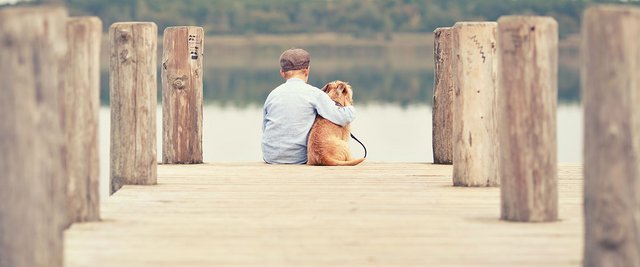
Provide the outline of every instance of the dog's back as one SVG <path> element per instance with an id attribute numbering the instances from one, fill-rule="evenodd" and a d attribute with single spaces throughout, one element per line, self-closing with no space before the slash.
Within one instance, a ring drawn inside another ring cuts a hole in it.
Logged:
<path id="1" fill-rule="evenodd" d="M 350 129 L 348 125 L 343 127 L 335 124 L 320 116 L 317 116 L 309 135 L 307 150 L 308 154 L 308 160 L 307 164 L 312 165 L 339 166 L 354 166 L 364 161 L 364 158 L 356 159 L 352 159 L 348 143 L 350 135 Z M 336 94 L 330 94 L 333 100 L 342 104 L 343 99 L 334 99 Z M 329 84 L 324 87 L 326 92 L 330 92 Z M 347 87 L 346 83 L 337 81 L 332 84 L 338 84 L 342 83 Z M 351 101 L 349 98 L 349 105 Z M 347 97 L 351 97 L 349 94 Z"/>

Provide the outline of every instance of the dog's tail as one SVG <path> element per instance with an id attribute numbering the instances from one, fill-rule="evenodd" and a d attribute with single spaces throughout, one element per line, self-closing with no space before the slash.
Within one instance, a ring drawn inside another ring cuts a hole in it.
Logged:
<path id="1" fill-rule="evenodd" d="M 365 160 L 365 158 L 361 158 L 352 160 L 345 161 L 333 159 L 334 158 L 325 158 L 325 162 L 327 166 L 353 166 L 357 165 L 361 163 Z"/>

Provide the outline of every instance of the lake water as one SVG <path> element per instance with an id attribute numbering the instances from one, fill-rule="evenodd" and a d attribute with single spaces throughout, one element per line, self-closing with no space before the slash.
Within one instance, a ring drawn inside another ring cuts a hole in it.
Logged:
<path id="1" fill-rule="evenodd" d="M 358 115 L 352 126 L 352 132 L 367 146 L 368 154 L 367 161 L 404 162 L 432 162 L 431 123 L 431 107 L 427 105 L 415 105 L 403 106 L 395 104 L 368 104 L 357 107 Z M 205 162 L 257 162 L 262 161 L 260 141 L 261 137 L 262 107 L 254 105 L 242 107 L 231 105 L 205 105 L 203 111 L 203 157 Z M 577 163 L 582 161 L 582 146 L 583 130 L 582 110 L 579 105 L 559 105 L 557 121 L 558 153 L 558 161 L 562 163 Z M 109 171 L 110 111 L 107 106 L 100 109 L 100 140 L 101 196 L 108 196 Z M 162 157 L 162 115 L 161 108 L 157 110 L 157 141 L 158 162 Z M 351 148 L 354 156 L 364 155 L 360 145 L 351 139 Z"/>

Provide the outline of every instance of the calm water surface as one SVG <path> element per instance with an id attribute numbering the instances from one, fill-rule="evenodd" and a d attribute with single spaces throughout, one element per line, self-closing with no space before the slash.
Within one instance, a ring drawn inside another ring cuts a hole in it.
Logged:
<path id="1" fill-rule="evenodd" d="M 432 162 L 431 125 L 431 107 L 427 105 L 415 105 L 403 106 L 391 104 L 369 104 L 357 107 L 358 116 L 352 125 L 352 131 L 368 148 L 368 161 L 403 162 Z M 204 162 L 257 162 L 262 161 L 260 142 L 261 138 L 262 107 L 256 106 L 239 107 L 235 106 L 205 105 L 204 110 L 203 137 Z M 561 105 L 558 109 L 558 160 L 562 163 L 576 163 L 582 161 L 582 113 L 580 105 Z M 101 196 L 108 196 L 109 169 L 110 113 L 108 106 L 100 109 Z M 162 115 L 161 108 L 157 108 L 157 119 L 158 161 L 161 162 L 162 152 Z M 352 139 L 351 144 L 352 153 L 356 156 L 363 155 L 363 149 Z"/>

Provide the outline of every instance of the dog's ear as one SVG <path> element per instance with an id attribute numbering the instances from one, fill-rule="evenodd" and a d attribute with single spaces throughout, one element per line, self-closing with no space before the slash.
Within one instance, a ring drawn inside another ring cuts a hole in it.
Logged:
<path id="1" fill-rule="evenodd" d="M 330 89 L 330 87 L 331 83 L 327 83 L 321 90 L 325 92 L 325 93 L 329 93 Z"/>
<path id="2" fill-rule="evenodd" d="M 339 83 L 338 84 L 336 90 L 338 94 L 338 95 L 342 95 L 346 93 L 346 91 L 348 84 L 346 83 L 341 83 L 343 82 Z"/>

